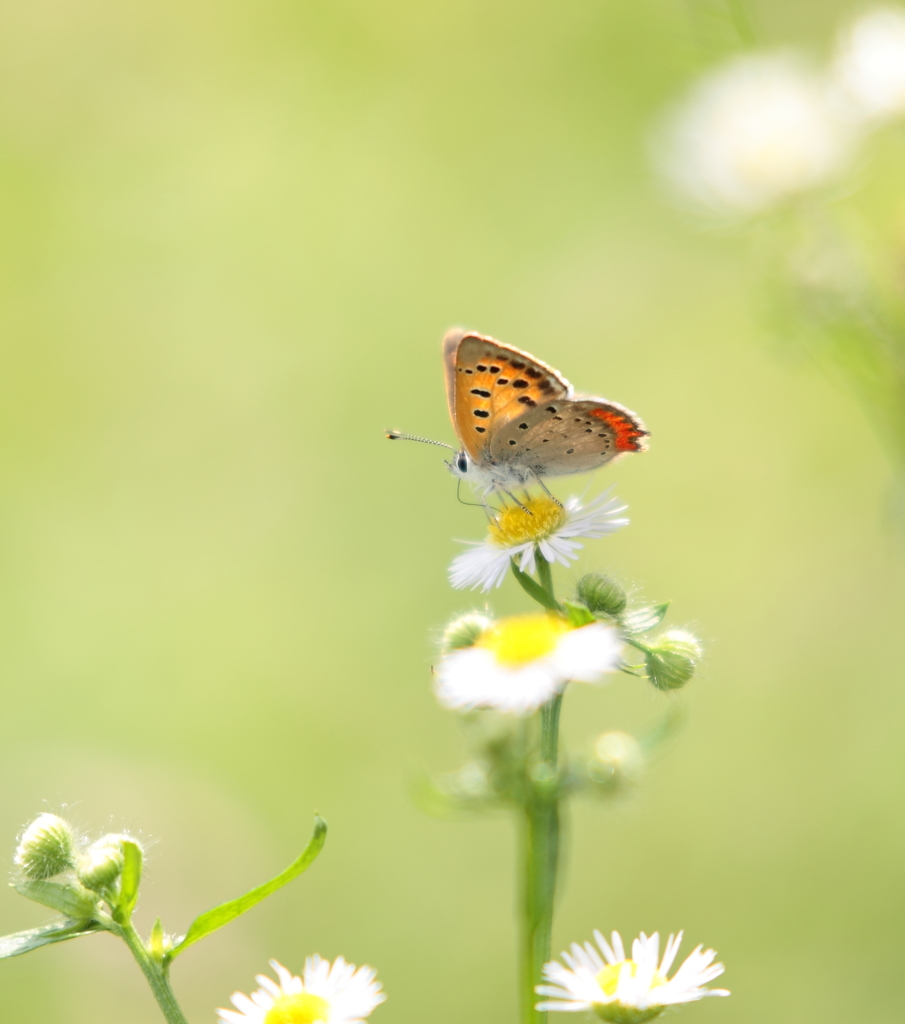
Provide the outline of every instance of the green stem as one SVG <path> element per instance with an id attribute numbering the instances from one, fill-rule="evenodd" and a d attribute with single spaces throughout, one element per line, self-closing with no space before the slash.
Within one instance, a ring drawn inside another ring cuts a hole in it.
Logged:
<path id="1" fill-rule="evenodd" d="M 117 931 L 127 944 L 139 965 L 168 1024 L 189 1024 L 178 1004 L 164 969 L 152 958 L 147 948 L 130 922 L 125 924 L 120 923 L 117 927 Z"/>
<path id="2" fill-rule="evenodd" d="M 542 980 L 542 968 L 550 959 L 553 916 L 560 844 L 560 800 L 558 788 L 558 736 L 562 695 L 558 694 L 541 709 L 540 761 L 535 770 L 534 784 L 525 807 L 524 836 L 524 905 L 522 967 L 522 985 L 523 995 L 522 1018 L 524 1024 L 544 1024 L 547 1014 L 534 1009 L 538 998 L 534 989 Z"/>
<path id="3" fill-rule="evenodd" d="M 558 781 L 559 725 L 562 695 L 558 694 L 540 709 L 540 759 L 534 768 L 524 807 L 523 834 L 523 904 L 521 978 L 523 1024 L 545 1024 L 547 1015 L 535 1009 L 537 998 L 535 987 L 541 982 L 543 965 L 550 960 L 552 927 L 559 852 L 560 828 L 560 799 Z M 526 591 L 546 608 L 557 608 L 550 564 L 537 550 L 537 574 L 540 593 L 525 585 L 525 580 L 519 579 Z"/>
<path id="4" fill-rule="evenodd" d="M 536 550 L 536 557 L 538 581 L 547 592 L 552 600 L 555 601 L 554 591 L 552 579 L 552 569 L 551 565 L 542 554 L 540 550 Z"/>

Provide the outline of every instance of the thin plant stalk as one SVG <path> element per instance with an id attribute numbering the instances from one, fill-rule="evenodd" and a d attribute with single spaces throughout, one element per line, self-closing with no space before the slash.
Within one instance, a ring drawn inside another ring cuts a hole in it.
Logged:
<path id="1" fill-rule="evenodd" d="M 544 1024 L 548 1015 L 535 1009 L 537 998 L 534 988 L 540 983 L 543 965 L 550 960 L 553 916 L 558 869 L 560 838 L 560 801 L 558 781 L 559 726 L 562 694 L 557 694 L 540 709 L 540 760 L 534 767 L 523 810 L 523 887 L 521 957 L 522 1024 Z M 551 566 L 537 551 L 538 581 L 550 598 L 554 600 Z"/>
<path id="2" fill-rule="evenodd" d="M 117 930 L 128 946 L 140 967 L 168 1024 L 189 1024 L 180 1007 L 170 985 L 166 969 L 155 960 L 130 922 L 118 924 Z"/>

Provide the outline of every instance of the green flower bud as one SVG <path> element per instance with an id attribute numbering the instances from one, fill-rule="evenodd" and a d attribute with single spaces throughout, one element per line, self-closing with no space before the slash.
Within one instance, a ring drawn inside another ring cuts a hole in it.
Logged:
<path id="1" fill-rule="evenodd" d="M 69 824 L 58 816 L 51 813 L 43 813 L 26 828 L 22 836 L 14 858 L 15 863 L 30 880 L 42 880 L 51 878 L 74 866 L 75 860 L 75 836 Z"/>
<path id="2" fill-rule="evenodd" d="M 627 595 L 620 585 L 607 576 L 597 573 L 590 573 L 580 579 L 577 586 L 577 593 L 580 600 L 593 612 L 606 614 L 612 616 L 619 616 L 624 610 L 627 603 Z"/>
<path id="3" fill-rule="evenodd" d="M 629 734 L 619 731 L 611 731 L 600 735 L 594 745 L 594 756 L 588 764 L 588 773 L 592 781 L 611 790 L 636 782 L 642 773 L 645 762 L 641 747 L 637 740 Z"/>
<path id="4" fill-rule="evenodd" d="M 86 888 L 99 892 L 110 888 L 119 876 L 123 868 L 124 860 L 120 837 L 109 835 L 94 844 L 79 858 L 77 873 L 79 879 Z"/>
<path id="5" fill-rule="evenodd" d="M 493 623 L 487 616 L 477 613 L 468 613 L 450 623 L 445 629 L 441 639 L 441 647 L 444 653 L 454 650 L 473 646 L 483 632 L 491 627 Z"/>
<path id="6" fill-rule="evenodd" d="M 680 630 L 671 630 L 659 637 L 656 642 L 646 650 L 646 664 L 648 676 L 653 685 L 662 690 L 671 690 L 680 688 L 691 679 L 702 652 L 700 643 L 692 634 Z"/>

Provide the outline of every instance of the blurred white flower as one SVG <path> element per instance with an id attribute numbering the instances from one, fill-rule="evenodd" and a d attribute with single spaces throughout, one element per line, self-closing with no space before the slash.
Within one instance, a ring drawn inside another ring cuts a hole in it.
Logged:
<path id="1" fill-rule="evenodd" d="M 842 35 L 834 71 L 837 82 L 844 95 L 856 107 L 856 112 L 877 120 L 896 116 L 905 113 L 905 9 L 898 7 L 880 7 L 862 16 Z"/>
<path id="2" fill-rule="evenodd" d="M 525 501 L 525 507 L 507 506 L 500 511 L 496 521 L 490 523 L 485 541 L 469 542 L 471 548 L 455 557 L 450 568 L 450 581 L 453 587 L 489 590 L 502 584 L 513 558 L 517 559 L 521 571 L 529 573 L 535 572 L 537 549 L 549 563 L 558 562 L 565 566 L 578 557 L 575 552 L 584 546 L 575 538 L 597 538 L 613 532 L 628 523 L 628 519 L 617 517 L 626 507 L 610 495 L 612 487 L 585 506 L 573 496 L 564 507 L 548 496 L 535 497 Z"/>
<path id="3" fill-rule="evenodd" d="M 655 157 L 671 183 L 699 203 L 723 214 L 751 214 L 829 181 L 847 163 L 854 131 L 832 102 L 825 80 L 789 56 L 772 54 L 739 58 L 701 80 L 655 139 Z"/>
<path id="4" fill-rule="evenodd" d="M 367 965 L 357 969 L 339 956 L 332 964 L 316 955 L 306 960 L 302 978 L 295 976 L 275 960 L 269 961 L 279 980 L 279 984 L 263 974 L 255 978 L 262 987 L 248 996 L 239 992 L 232 994 L 231 1001 L 237 1010 L 218 1009 L 219 1021 L 224 1024 L 359 1024 L 386 998 L 375 978 L 375 971 Z"/>
<path id="5" fill-rule="evenodd" d="M 453 650 L 443 656 L 437 667 L 435 688 L 438 699 L 445 707 L 464 710 L 487 708 L 518 714 L 527 714 L 546 702 L 569 681 L 597 682 L 601 675 L 616 668 L 622 646 L 614 629 L 601 623 L 592 623 L 573 630 L 564 619 L 543 613 L 532 613 L 499 620 L 480 634 L 473 646 Z"/>
<path id="6" fill-rule="evenodd" d="M 574 1011 L 593 1010 L 601 1019 L 622 1024 L 641 1024 L 660 1015 L 666 1006 L 700 1000 L 708 996 L 729 996 L 728 990 L 703 988 L 707 983 L 723 973 L 724 965 L 712 963 L 717 953 L 697 947 L 682 964 L 671 979 L 666 976 L 675 959 L 682 937 L 670 935 L 662 958 L 659 962 L 659 933 L 648 938 L 643 932 L 633 943 L 631 959 L 626 958 L 621 937 L 613 931 L 610 945 L 598 930 L 594 934 L 600 953 L 589 943 L 572 945 L 571 952 L 560 954 L 568 967 L 554 960 L 544 966 L 544 979 L 552 984 L 537 987 L 538 994 L 553 998 L 537 1004 L 537 1010 Z"/>

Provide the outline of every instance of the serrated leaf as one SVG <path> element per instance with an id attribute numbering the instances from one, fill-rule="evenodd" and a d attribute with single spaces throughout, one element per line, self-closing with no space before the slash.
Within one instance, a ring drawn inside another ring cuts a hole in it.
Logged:
<path id="1" fill-rule="evenodd" d="M 660 624 L 666 616 L 670 602 L 661 604 L 635 609 L 624 615 L 622 621 L 623 628 L 627 633 L 634 634 L 647 632 Z"/>
<path id="2" fill-rule="evenodd" d="M 120 893 L 114 917 L 119 923 L 124 923 L 130 920 L 133 911 L 137 903 L 142 872 L 143 853 L 140 846 L 134 841 L 127 839 L 122 839 L 122 848 L 124 861 L 120 879 Z"/>
<path id="3" fill-rule="evenodd" d="M 532 577 L 521 570 L 513 559 L 511 565 L 513 574 L 526 593 L 544 607 L 557 612 L 561 610 L 559 605 L 546 589 L 536 582 Z"/>
<path id="4" fill-rule="evenodd" d="M 94 915 L 96 907 L 96 897 L 92 893 L 74 886 L 45 880 L 30 880 L 15 884 L 14 888 L 23 896 L 66 915 L 69 918 L 79 921 L 90 919 Z"/>
<path id="5" fill-rule="evenodd" d="M 597 621 L 595 617 L 587 607 L 581 603 L 565 600 L 562 604 L 570 625 L 574 628 L 579 628 L 583 626 Z"/>
<path id="6" fill-rule="evenodd" d="M 183 938 L 170 952 L 167 959 L 171 960 L 189 946 L 222 927 L 300 875 L 314 862 L 325 842 L 327 827 L 326 822 L 316 815 L 313 835 L 302 854 L 284 871 L 269 881 L 237 898 L 212 909 L 196 918 Z"/>
<path id="7" fill-rule="evenodd" d="M 42 946 L 84 936 L 103 930 L 102 926 L 94 922 L 87 925 L 83 922 L 65 918 L 40 927 L 0 937 L 0 959 L 21 955 Z"/>

